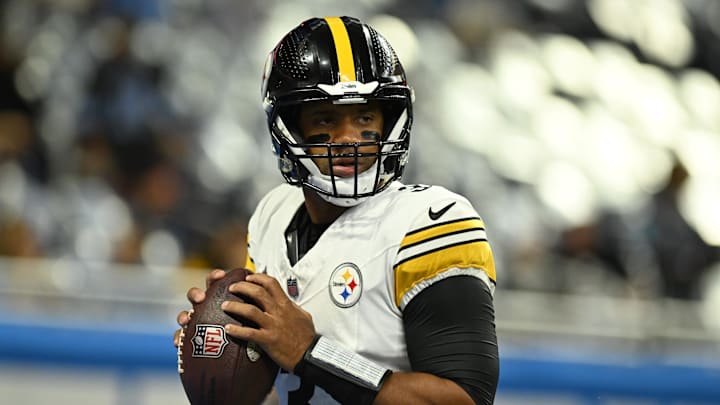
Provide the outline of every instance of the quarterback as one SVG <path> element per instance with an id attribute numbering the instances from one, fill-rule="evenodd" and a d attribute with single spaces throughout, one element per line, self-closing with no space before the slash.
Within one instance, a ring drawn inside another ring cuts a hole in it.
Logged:
<path id="1" fill-rule="evenodd" d="M 255 272 L 244 281 L 231 285 L 229 290 L 252 298 L 258 306 L 226 301 L 223 310 L 253 321 L 258 327 L 226 325 L 227 334 L 257 343 L 282 369 L 274 383 L 280 404 L 493 404 L 499 371 L 493 304 L 495 268 L 483 221 L 466 198 L 438 186 L 401 184 L 400 179 L 408 157 L 414 97 L 401 64 L 388 41 L 369 25 L 348 16 L 308 19 L 286 35 L 268 56 L 263 79 L 262 95 L 273 148 L 286 183 L 275 188 L 262 199 L 249 221 L 247 268 Z M 194 287 L 187 292 L 191 303 L 202 302 L 205 292 Z M 209 284 L 223 276 L 222 270 L 208 275 Z M 178 315 L 179 325 L 187 324 L 187 312 Z"/>

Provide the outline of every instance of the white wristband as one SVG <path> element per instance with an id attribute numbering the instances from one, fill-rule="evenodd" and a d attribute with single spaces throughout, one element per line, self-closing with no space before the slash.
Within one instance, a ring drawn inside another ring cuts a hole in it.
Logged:
<path id="1" fill-rule="evenodd" d="M 306 360 L 315 365 L 333 374 L 349 379 L 355 383 L 377 391 L 380 387 L 383 379 L 389 370 L 371 361 L 356 353 L 338 345 L 321 335 L 311 350 L 306 353 Z"/>

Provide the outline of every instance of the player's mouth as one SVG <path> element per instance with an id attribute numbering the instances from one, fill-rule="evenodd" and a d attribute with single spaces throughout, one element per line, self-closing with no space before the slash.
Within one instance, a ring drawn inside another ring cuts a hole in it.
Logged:
<path id="1" fill-rule="evenodd" d="M 351 177 L 355 175 L 356 171 L 356 160 L 353 158 L 349 158 L 345 159 L 342 158 L 338 159 L 333 159 L 332 171 L 333 175 L 340 177 Z M 362 166 L 359 161 L 358 163 L 358 169 L 362 170 Z"/>

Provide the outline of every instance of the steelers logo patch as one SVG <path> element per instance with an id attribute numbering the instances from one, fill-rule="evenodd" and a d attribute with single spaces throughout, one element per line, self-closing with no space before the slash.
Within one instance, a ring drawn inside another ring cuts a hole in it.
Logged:
<path id="1" fill-rule="evenodd" d="M 344 263 L 335 268 L 331 275 L 329 282 L 329 290 L 332 301 L 338 306 L 342 308 L 347 308 L 356 304 L 360 298 L 362 293 L 362 277 L 359 269 L 354 263 Z"/>

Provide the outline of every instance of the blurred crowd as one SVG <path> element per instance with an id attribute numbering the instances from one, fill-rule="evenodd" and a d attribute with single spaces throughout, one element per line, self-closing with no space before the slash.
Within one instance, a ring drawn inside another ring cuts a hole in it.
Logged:
<path id="1" fill-rule="evenodd" d="M 248 209 L 241 192 L 211 194 L 198 184 L 192 149 L 198 147 L 199 120 L 172 107 L 165 90 L 169 72 L 164 62 L 140 59 L 132 50 L 132 42 L 137 40 L 138 20 L 157 17 L 159 2 L 36 2 L 12 1 L 2 3 L 3 35 L 0 41 L 0 187 L 3 196 L 0 214 L 0 255 L 23 257 L 77 258 L 83 260 L 208 268 L 236 266 L 244 261 L 245 225 Z"/>
<path id="2" fill-rule="evenodd" d="M 259 98 L 262 61 L 280 33 L 299 23 L 299 15 L 320 14 L 331 2 L 310 1 L 305 9 L 275 1 L 239 2 L 212 0 L 7 0 L 0 2 L 0 256 L 80 259 L 89 263 L 119 263 L 206 268 L 231 268 L 244 264 L 246 221 L 262 193 L 282 181 L 274 166 Z M 498 260 L 500 287 L 558 292 L 689 299 L 702 299 L 704 277 L 720 259 L 718 248 L 703 238 L 681 209 L 681 192 L 691 174 L 688 161 L 670 150 L 653 183 L 627 205 L 599 204 L 588 214 L 570 219 L 552 210 L 538 185 L 497 166 L 487 155 L 495 151 L 474 152 L 466 140 L 457 143 L 436 133 L 452 131 L 452 127 L 436 128 L 427 116 L 437 109 L 428 100 L 437 90 L 432 83 L 450 79 L 442 69 L 450 63 L 488 65 L 493 38 L 508 30 L 563 33 L 582 39 L 600 34 L 585 11 L 575 15 L 551 5 L 564 2 L 521 1 L 514 10 L 500 1 L 356 1 L 344 13 L 364 18 L 385 13 L 409 22 L 423 21 L 425 29 L 417 32 L 418 41 L 435 41 L 449 56 L 411 65 L 409 72 L 419 93 L 411 162 L 405 182 L 438 183 L 468 196 L 485 218 Z M 718 77 L 717 41 L 684 64 Z M 500 157 L 506 161 L 530 159 L 518 149 Z M 588 2 L 568 1 L 572 10 L 587 10 Z M 571 92 L 559 96 L 581 105 L 584 99 Z M 669 73 L 679 68 L 668 62 L 656 64 Z"/>

